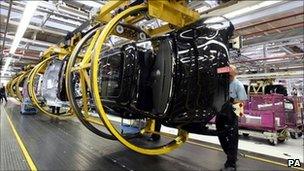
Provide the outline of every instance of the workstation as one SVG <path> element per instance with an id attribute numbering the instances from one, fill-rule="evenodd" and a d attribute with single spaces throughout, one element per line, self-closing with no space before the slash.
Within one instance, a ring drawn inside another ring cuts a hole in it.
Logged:
<path id="1" fill-rule="evenodd" d="M 109 1 L 105 0 L 89 1 L 21 1 L 5 0 L 1 2 L 1 57 L 0 68 L 1 123 L 0 127 L 1 155 L 0 170 L 227 170 L 304 170 L 303 161 L 303 22 L 303 1 L 250 1 L 226 0 L 202 1 L 180 0 L 161 1 L 149 0 Z"/>

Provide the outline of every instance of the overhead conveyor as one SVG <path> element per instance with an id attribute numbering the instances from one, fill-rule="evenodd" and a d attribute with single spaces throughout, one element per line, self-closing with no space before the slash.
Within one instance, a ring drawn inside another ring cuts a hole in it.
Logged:
<path id="1" fill-rule="evenodd" d="M 75 113 L 83 125 L 96 134 L 106 139 L 117 140 L 127 147 L 137 152 L 148 155 L 156 155 L 165 154 L 179 147 L 187 141 L 189 133 L 210 134 L 206 125 L 219 111 L 227 99 L 228 95 L 228 59 L 230 46 L 229 41 L 233 33 L 234 28 L 231 22 L 224 18 L 215 23 L 211 18 L 201 18 L 197 12 L 187 7 L 186 1 L 173 1 L 110 1 L 100 9 L 91 21 L 92 28 L 84 34 L 79 29 L 67 35 L 65 41 L 56 46 L 48 48 L 41 56 L 41 62 L 28 73 L 28 79 L 27 83 L 29 96 L 33 104 L 45 115 L 62 120 L 72 118 Z M 156 144 L 152 142 L 139 143 L 148 137 L 156 134 L 164 137 L 168 136 L 155 128 L 160 124 L 178 129 L 178 134 L 169 136 L 161 143 Z M 137 26 L 140 21 L 158 19 L 168 23 L 155 28 L 148 29 Z M 14 86 L 18 80 L 24 79 L 24 73 L 20 73 L 10 84 L 12 96 L 16 92 Z M 113 39 L 120 40 L 114 44 Z"/>
<path id="2" fill-rule="evenodd" d="M 62 119 L 60 120 L 72 118 L 73 114 L 69 108 L 68 102 L 63 98 L 59 97 L 66 95 L 61 95 L 59 90 L 60 82 L 60 78 L 64 79 L 63 78 L 65 71 L 66 70 L 62 70 L 65 61 L 69 54 L 70 50 L 62 47 L 51 47 L 46 51 L 44 52 L 43 57 L 41 62 L 33 68 L 29 74 L 28 78 L 28 88 L 29 96 L 34 105 L 44 114 L 52 118 Z"/>
<path id="3" fill-rule="evenodd" d="M 223 166 L 226 156 L 218 146 L 188 139 L 189 134 L 212 135 L 227 134 L 227 130 L 233 130 L 226 121 L 222 121 L 223 129 L 211 130 L 205 125 L 213 118 L 219 114 L 225 104 L 241 113 L 244 105 L 236 104 L 232 106 L 229 102 L 229 50 L 240 46 L 240 39 L 233 37 L 234 27 L 230 20 L 221 16 L 205 17 L 189 7 L 186 0 L 165 0 L 161 1 L 147 0 L 129 1 L 109 1 L 101 7 L 95 15 L 75 30 L 67 34 L 61 42 L 43 52 L 38 64 L 27 67 L 11 79 L 6 87 L 10 96 L 22 103 L 26 99 L 30 99 L 27 105 L 39 109 L 38 115 L 26 116 L 20 115 L 19 107 L 11 101 L 5 107 L 1 105 L 1 122 L 7 121 L 21 138 L 21 144 L 25 145 L 29 155 L 15 154 L 20 165 L 20 158 L 25 155 L 30 168 L 35 164 L 39 170 L 93 170 L 97 169 L 114 170 L 217 170 Z M 244 152 L 246 156 L 239 156 L 238 170 L 289 170 L 284 160 Z M 159 130 L 160 125 L 176 129 L 176 133 L 170 134 Z M 154 135 L 161 136 L 160 140 L 150 141 Z M 157 22 L 156 26 L 144 26 L 150 22 Z M 262 86 L 253 89 L 257 92 Z M 10 140 L 15 137 L 8 134 Z M 11 168 L 5 166 L 3 170 Z M 30 155 L 31 161 L 27 160 Z"/>

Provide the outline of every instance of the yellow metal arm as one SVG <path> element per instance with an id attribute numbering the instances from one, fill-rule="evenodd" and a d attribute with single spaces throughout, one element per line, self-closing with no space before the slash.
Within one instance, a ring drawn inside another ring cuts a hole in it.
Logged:
<path id="1" fill-rule="evenodd" d="M 189 24 L 194 22 L 199 19 L 200 16 L 198 12 L 192 10 L 187 7 L 179 1 L 175 0 L 169 1 L 170 0 L 164 1 L 158 1 L 150 0 L 149 2 L 148 0 L 148 5 L 149 15 L 156 18 L 160 19 L 178 27 L 182 27 Z"/>
<path id="2" fill-rule="evenodd" d="M 45 51 L 44 52 L 42 56 L 42 60 L 49 58 L 54 54 L 58 54 L 58 57 L 61 59 L 69 53 L 69 51 L 64 48 L 63 48 L 56 46 L 52 46 L 54 47 L 50 47 Z"/>
<path id="3" fill-rule="evenodd" d="M 162 35 L 173 30 L 176 27 L 182 27 L 192 23 L 196 21 L 200 18 L 200 14 L 197 12 L 187 7 L 184 0 L 147 0 L 148 12 L 148 16 L 156 18 L 169 23 L 167 24 L 147 31 L 151 37 Z M 94 17 L 94 22 L 100 22 L 104 24 L 108 23 L 114 16 L 110 12 L 120 7 L 128 8 L 130 1 L 110 1 L 105 5 L 100 8 L 99 12 L 95 18 Z M 125 19 L 125 23 L 132 24 L 144 19 L 144 15 L 140 15 L 138 16 L 130 16 Z"/>
<path id="4" fill-rule="evenodd" d="M 96 17 L 95 20 L 100 22 L 105 23 L 109 22 L 112 18 L 112 16 L 110 12 L 115 9 L 116 9 L 121 6 L 126 5 L 130 1 L 118 0 L 119 1 L 115 0 L 114 1 L 110 1 L 100 8 L 99 13 Z"/>

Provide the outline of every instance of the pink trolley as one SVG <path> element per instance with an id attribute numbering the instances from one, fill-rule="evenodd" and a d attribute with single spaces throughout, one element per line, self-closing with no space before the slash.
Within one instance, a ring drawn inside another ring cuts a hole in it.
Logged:
<path id="1" fill-rule="evenodd" d="M 245 136 L 252 135 L 266 138 L 270 144 L 275 145 L 279 142 L 284 142 L 288 137 L 288 131 L 286 123 L 286 119 L 284 103 L 284 96 L 280 94 L 269 94 L 265 95 L 251 95 L 249 100 L 245 103 L 244 116 L 239 118 L 239 126 L 240 130 L 239 133 Z"/>
<path id="2" fill-rule="evenodd" d="M 286 98 L 285 99 L 285 103 L 284 101 L 285 106 L 286 122 L 287 127 L 288 125 L 288 130 L 290 133 L 291 138 L 295 139 L 302 136 L 303 132 L 303 99 L 300 97 L 294 96 L 290 96 Z"/>

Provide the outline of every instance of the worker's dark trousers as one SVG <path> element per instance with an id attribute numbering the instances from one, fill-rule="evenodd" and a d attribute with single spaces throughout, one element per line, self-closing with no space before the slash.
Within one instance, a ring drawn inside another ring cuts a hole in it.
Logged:
<path id="1" fill-rule="evenodd" d="M 7 102 L 7 98 L 5 94 L 4 96 L 3 96 L 6 102 Z"/>
<path id="2" fill-rule="evenodd" d="M 227 103 L 223 107 L 221 112 L 216 118 L 216 126 L 219 140 L 224 152 L 225 152 L 227 156 L 227 160 L 225 164 L 225 167 L 236 167 L 237 156 L 238 150 L 238 118 L 234 112 L 233 111 L 232 105 Z"/>
<path id="3" fill-rule="evenodd" d="M 1 97 L 0 95 L 0 101 L 3 102 L 3 98 L 7 103 L 7 99 L 6 95 L 2 95 Z"/>
<path id="4" fill-rule="evenodd" d="M 155 131 L 160 132 L 161 128 L 161 122 L 157 120 L 156 119 L 155 126 Z M 160 135 L 158 134 L 152 134 L 152 138 L 156 140 L 160 138 Z"/>
<path id="5" fill-rule="evenodd" d="M 59 114 L 60 112 L 60 107 L 58 107 L 52 106 L 51 109 L 52 109 L 52 113 L 55 114 Z M 55 109 L 56 111 L 58 113 L 55 113 Z"/>

